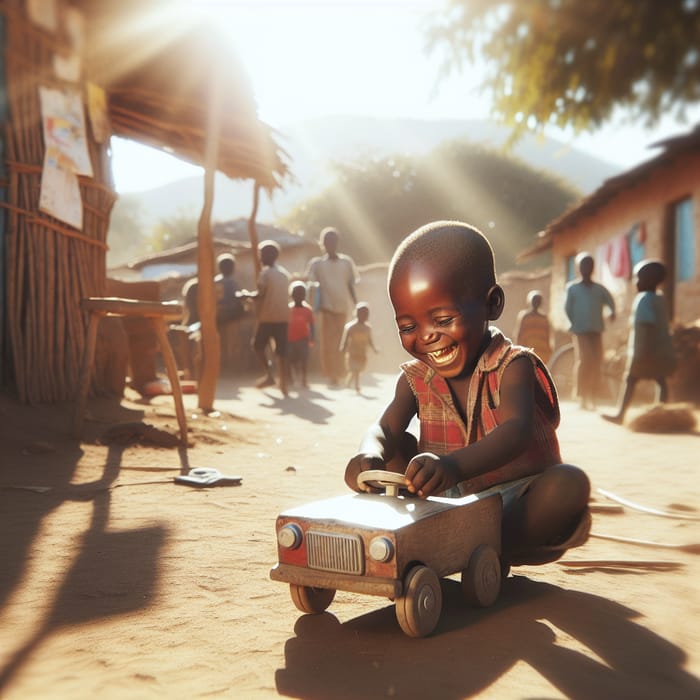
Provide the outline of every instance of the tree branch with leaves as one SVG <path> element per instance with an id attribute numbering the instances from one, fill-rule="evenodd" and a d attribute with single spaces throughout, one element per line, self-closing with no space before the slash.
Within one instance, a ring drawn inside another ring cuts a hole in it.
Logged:
<path id="1" fill-rule="evenodd" d="M 480 57 L 487 63 L 482 88 L 492 95 L 492 110 L 495 117 L 514 128 L 515 139 L 527 130 L 542 131 L 546 125 L 571 126 L 576 132 L 593 131 L 609 120 L 616 109 L 621 108 L 629 119 L 642 119 L 646 126 L 654 126 L 664 114 L 684 119 L 686 107 L 700 102 L 700 0 L 450 0 L 444 13 L 436 13 L 427 34 L 429 50 L 446 50 L 443 74 L 458 70 Z"/>

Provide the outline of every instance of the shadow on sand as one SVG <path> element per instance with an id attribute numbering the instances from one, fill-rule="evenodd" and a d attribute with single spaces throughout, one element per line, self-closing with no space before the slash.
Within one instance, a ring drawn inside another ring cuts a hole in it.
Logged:
<path id="1" fill-rule="evenodd" d="M 295 626 L 295 637 L 288 639 L 285 648 L 286 667 L 275 672 L 278 692 L 285 696 L 330 700 L 388 697 L 445 700 L 473 697 L 491 686 L 519 661 L 528 664 L 563 696 L 577 700 L 597 698 L 629 698 L 655 700 L 664 697 L 680 700 L 700 697 L 700 682 L 681 668 L 686 656 L 679 648 L 633 621 L 639 613 L 605 598 L 515 576 L 506 580 L 500 600 L 488 610 L 465 609 L 457 581 L 443 580 L 443 609 L 441 621 L 432 637 L 414 640 L 403 635 L 396 622 L 393 604 L 341 624 L 332 613 L 300 616 Z M 529 697 L 527 688 L 518 688 L 516 695 L 506 691 L 505 697 Z M 556 643 L 558 638 L 567 639 L 566 647 Z M 581 653 L 570 647 L 581 646 Z"/>

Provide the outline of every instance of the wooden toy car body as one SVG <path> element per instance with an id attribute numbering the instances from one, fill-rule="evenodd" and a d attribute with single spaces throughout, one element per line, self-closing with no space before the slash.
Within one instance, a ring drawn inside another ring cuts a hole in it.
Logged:
<path id="1" fill-rule="evenodd" d="M 405 633 L 415 637 L 429 635 L 438 623 L 441 609 L 440 578 L 462 571 L 462 586 L 468 601 L 479 606 L 490 605 L 499 595 L 501 578 L 500 551 L 502 500 L 497 493 L 484 498 L 474 495 L 456 499 L 432 497 L 426 499 L 396 495 L 358 493 L 310 503 L 281 513 L 276 522 L 279 562 L 269 573 L 273 580 L 289 583 L 293 602 L 302 612 L 319 613 L 329 606 L 337 590 L 384 596 L 396 601 L 396 617 Z"/>

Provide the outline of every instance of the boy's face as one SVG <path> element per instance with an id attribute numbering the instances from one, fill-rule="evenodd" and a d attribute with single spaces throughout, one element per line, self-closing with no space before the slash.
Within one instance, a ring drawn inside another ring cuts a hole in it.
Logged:
<path id="1" fill-rule="evenodd" d="M 474 369 L 482 350 L 489 319 L 489 310 L 486 299 L 460 299 L 434 274 L 421 274 L 415 268 L 394 278 L 389 291 L 394 310 L 401 343 L 406 351 L 432 368 L 444 378 L 452 378 L 470 374 Z"/>

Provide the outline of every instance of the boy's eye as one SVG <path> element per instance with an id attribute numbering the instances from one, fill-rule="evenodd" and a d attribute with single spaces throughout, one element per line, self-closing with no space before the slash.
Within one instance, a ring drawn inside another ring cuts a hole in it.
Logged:
<path id="1" fill-rule="evenodd" d="M 404 324 L 397 327 L 400 334 L 407 334 L 413 332 L 415 329 L 415 324 Z"/>
<path id="2" fill-rule="evenodd" d="M 435 321 L 435 325 L 440 326 L 445 326 L 449 325 L 453 322 L 454 318 L 453 316 L 448 316 L 450 317 L 444 317 L 436 318 Z"/>

